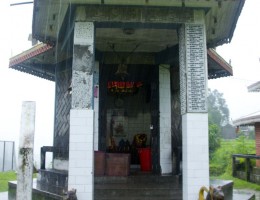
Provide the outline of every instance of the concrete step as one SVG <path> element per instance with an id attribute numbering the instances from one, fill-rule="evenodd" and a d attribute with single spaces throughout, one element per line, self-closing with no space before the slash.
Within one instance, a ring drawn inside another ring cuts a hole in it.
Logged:
<path id="1" fill-rule="evenodd" d="M 130 188 L 120 189 L 119 187 L 115 189 L 95 189 L 94 198 L 95 200 L 114 199 L 114 200 L 119 199 L 129 200 L 134 199 L 148 199 L 153 200 L 162 199 L 166 199 L 181 200 L 182 198 L 182 192 L 181 190 L 173 189 L 167 189 L 159 188 L 161 189 L 155 188 Z"/>
<path id="2" fill-rule="evenodd" d="M 145 175 L 140 176 L 118 177 L 101 177 L 95 178 L 95 187 L 94 200 L 115 200 L 119 199 L 130 200 L 142 200 L 146 199 L 153 200 L 182 200 L 182 186 L 179 182 L 179 177 L 173 176 L 167 176 Z"/>

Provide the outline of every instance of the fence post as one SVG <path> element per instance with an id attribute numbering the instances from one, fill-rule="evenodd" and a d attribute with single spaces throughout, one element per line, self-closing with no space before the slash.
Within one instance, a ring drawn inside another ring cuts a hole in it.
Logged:
<path id="1" fill-rule="evenodd" d="M 5 141 L 2 143 L 4 143 L 3 150 L 3 163 L 2 169 L 3 173 L 5 170 Z"/>
<path id="2" fill-rule="evenodd" d="M 236 158 L 233 154 L 232 159 L 232 176 L 235 177 L 236 177 Z"/>
<path id="3" fill-rule="evenodd" d="M 15 152 L 14 154 L 15 150 L 15 142 L 11 142 L 13 143 L 12 148 L 12 170 L 14 170 L 14 162 Z"/>
<path id="4" fill-rule="evenodd" d="M 250 179 L 250 158 L 246 158 L 246 179 L 249 183 Z"/>

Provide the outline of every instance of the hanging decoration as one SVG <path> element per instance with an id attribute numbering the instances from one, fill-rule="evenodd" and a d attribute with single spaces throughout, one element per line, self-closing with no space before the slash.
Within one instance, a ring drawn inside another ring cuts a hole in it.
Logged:
<path id="1" fill-rule="evenodd" d="M 135 82 L 125 81 L 127 82 L 121 81 L 109 81 L 107 85 L 108 92 L 114 94 L 132 94 L 137 92 L 139 88 L 143 86 L 143 83 L 139 81 L 140 82 Z"/>

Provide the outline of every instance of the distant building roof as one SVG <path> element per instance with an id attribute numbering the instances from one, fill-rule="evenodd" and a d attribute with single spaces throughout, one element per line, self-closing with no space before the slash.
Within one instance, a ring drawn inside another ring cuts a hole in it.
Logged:
<path id="1" fill-rule="evenodd" d="M 260 81 L 257 82 L 247 87 L 248 88 L 248 92 L 260 92 Z"/>
<path id="2" fill-rule="evenodd" d="M 233 121 L 233 124 L 236 126 L 246 125 L 250 125 L 254 124 L 258 122 L 260 122 L 260 111 L 253 113 L 242 117 Z"/>

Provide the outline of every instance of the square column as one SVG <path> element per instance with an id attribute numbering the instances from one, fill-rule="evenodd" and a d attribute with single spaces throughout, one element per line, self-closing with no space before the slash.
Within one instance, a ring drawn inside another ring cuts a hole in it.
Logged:
<path id="1" fill-rule="evenodd" d="M 168 65 L 160 65 L 159 68 L 159 91 L 160 113 L 160 155 L 161 173 L 164 174 L 168 174 L 172 172 L 172 158 L 171 131 L 171 100 L 170 79 L 170 66 Z"/>
<path id="2" fill-rule="evenodd" d="M 208 135 L 208 122 L 207 99 L 207 57 L 205 25 L 203 12 L 196 11 L 197 13 L 195 23 L 189 24 L 183 24 L 179 31 L 179 49 L 180 71 L 180 86 L 182 125 L 182 139 L 183 143 L 182 147 L 183 163 L 183 200 L 197 200 L 199 191 L 202 186 L 209 187 L 209 170 Z"/>
<path id="3" fill-rule="evenodd" d="M 75 22 L 74 37 L 74 46 L 72 72 L 72 103 L 70 113 L 70 128 L 69 151 L 68 191 L 73 188 L 77 190 L 76 194 L 79 200 L 92 200 L 93 198 L 94 179 L 93 175 L 94 167 L 93 147 L 94 139 L 94 110 L 93 87 L 93 83 L 94 77 L 93 73 L 95 64 L 94 61 L 94 24 L 91 22 Z"/>

